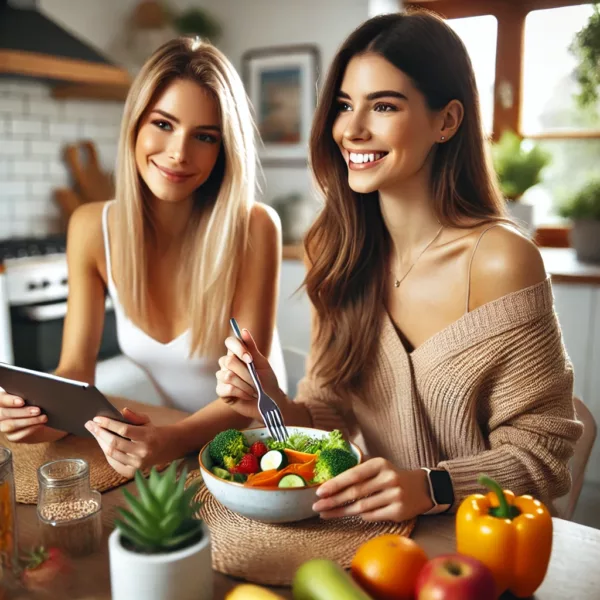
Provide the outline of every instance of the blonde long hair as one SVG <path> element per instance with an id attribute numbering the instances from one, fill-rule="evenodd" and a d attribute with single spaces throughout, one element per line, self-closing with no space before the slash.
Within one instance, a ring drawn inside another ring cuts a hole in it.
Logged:
<path id="1" fill-rule="evenodd" d="M 423 11 L 404 14 L 396 13 L 372 18 L 361 25 L 343 43 L 333 60 L 322 90 L 312 127 L 310 145 L 311 164 L 316 182 L 325 199 L 324 208 L 306 235 L 305 246 L 311 265 L 305 281 L 307 293 L 316 310 L 316 371 L 325 383 L 340 388 L 358 389 L 372 366 L 380 330 L 390 241 L 380 210 L 377 192 L 359 194 L 349 188 L 347 167 L 332 137 L 332 127 L 337 114 L 336 99 L 347 65 L 354 56 L 369 52 L 378 54 L 409 76 L 414 84 L 423 94 L 430 109 L 440 110 L 455 98 L 462 102 L 466 114 L 457 134 L 436 150 L 430 182 L 435 214 L 442 224 L 462 228 L 465 222 L 509 221 L 485 150 L 478 95 L 471 63 L 462 41 L 441 18 Z"/>
<path id="2" fill-rule="evenodd" d="M 116 191 L 114 239 L 115 257 L 115 278 L 121 302 L 129 318 L 143 322 L 148 306 L 148 262 L 147 245 L 153 241 L 155 227 L 149 205 L 145 200 L 145 188 L 137 169 L 135 159 L 135 145 L 140 122 L 146 110 L 171 81 L 178 79 L 192 80 L 212 92 L 219 103 L 222 129 L 222 146 L 214 168 L 206 182 L 196 191 L 190 220 L 184 234 L 177 281 L 179 296 L 187 304 L 191 333 L 190 354 L 216 357 L 228 330 L 228 321 L 241 262 L 248 240 L 249 214 L 254 201 L 256 174 L 256 154 L 253 123 L 247 97 L 241 79 L 227 58 L 216 47 L 192 37 L 180 37 L 168 42 L 155 51 L 145 64 L 133 82 L 125 104 L 120 134 L 116 174 Z"/>

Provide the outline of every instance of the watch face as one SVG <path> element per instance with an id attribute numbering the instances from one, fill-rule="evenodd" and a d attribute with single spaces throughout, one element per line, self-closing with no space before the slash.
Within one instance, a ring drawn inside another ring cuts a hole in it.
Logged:
<path id="1" fill-rule="evenodd" d="M 446 505 L 452 504 L 454 500 L 453 490 L 450 476 L 446 470 L 431 470 L 429 475 L 437 504 Z"/>

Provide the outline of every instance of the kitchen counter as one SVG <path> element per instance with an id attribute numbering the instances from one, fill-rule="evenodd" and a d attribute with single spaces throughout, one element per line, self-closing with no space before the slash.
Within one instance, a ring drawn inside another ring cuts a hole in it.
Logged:
<path id="1" fill-rule="evenodd" d="M 553 283 L 589 284 L 600 285 L 600 264 L 583 263 L 577 260 L 575 252 L 572 248 L 548 248 L 542 247 L 540 250 L 548 274 L 551 275 Z M 304 249 L 302 245 L 283 246 L 283 260 L 303 260 Z"/>

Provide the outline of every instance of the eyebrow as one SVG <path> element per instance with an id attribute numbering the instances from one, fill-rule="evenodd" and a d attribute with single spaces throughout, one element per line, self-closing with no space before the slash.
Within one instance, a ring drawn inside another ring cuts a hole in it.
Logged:
<path id="1" fill-rule="evenodd" d="M 173 121 L 178 124 L 180 123 L 179 119 L 167 112 L 163 110 L 159 109 L 153 109 L 151 113 L 157 113 Z M 193 129 L 213 130 L 211 131 L 221 132 L 220 126 L 216 125 L 198 125 Z"/>
<path id="2" fill-rule="evenodd" d="M 373 92 L 367 95 L 366 99 L 370 101 L 382 98 L 395 98 L 403 100 L 408 100 L 408 98 L 403 94 L 397 91 L 391 90 L 383 90 L 381 91 Z M 338 97 L 346 99 L 351 99 L 350 95 L 345 92 L 341 91 L 338 93 Z"/>

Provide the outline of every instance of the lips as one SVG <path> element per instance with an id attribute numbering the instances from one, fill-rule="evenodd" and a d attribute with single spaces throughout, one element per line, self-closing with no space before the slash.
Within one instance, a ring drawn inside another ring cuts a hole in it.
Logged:
<path id="1" fill-rule="evenodd" d="M 166 168 L 156 164 L 153 160 L 152 163 L 163 177 L 170 181 L 175 183 L 179 183 L 183 182 L 187 180 L 193 176 L 193 174 L 187 173 Z"/>
<path id="2" fill-rule="evenodd" d="M 379 165 L 384 160 L 388 153 L 384 151 L 370 151 L 354 152 L 344 149 L 344 153 L 349 169 L 354 170 L 365 170 Z"/>

